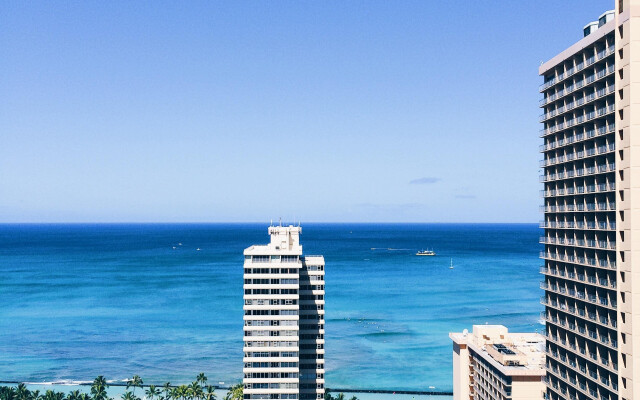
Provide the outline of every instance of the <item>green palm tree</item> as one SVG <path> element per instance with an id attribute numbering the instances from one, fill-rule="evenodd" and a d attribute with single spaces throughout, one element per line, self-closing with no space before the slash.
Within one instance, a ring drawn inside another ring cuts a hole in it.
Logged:
<path id="1" fill-rule="evenodd" d="M 130 391 L 126 391 L 122 397 L 122 400 L 136 400 L 136 399 L 135 395 L 131 392 Z"/>
<path id="2" fill-rule="evenodd" d="M 153 398 L 160 395 L 160 391 L 157 389 L 155 385 L 150 385 L 148 389 L 147 389 L 145 393 L 147 398 L 150 400 L 151 400 L 155 399 Z"/>
<path id="3" fill-rule="evenodd" d="M 217 397 L 215 393 L 215 389 L 212 385 L 209 385 L 206 387 L 206 391 L 203 396 L 205 400 L 215 400 L 218 398 Z"/>
<path id="4" fill-rule="evenodd" d="M 351 397 L 350 400 L 358 400 L 358 399 L 355 395 Z"/>
<path id="5" fill-rule="evenodd" d="M 81 393 L 78 399 L 79 400 L 90 400 L 90 396 L 86 393 Z"/>
<path id="6" fill-rule="evenodd" d="M 231 387 L 225 396 L 224 400 L 243 400 L 243 384 L 241 383 Z"/>
<path id="7" fill-rule="evenodd" d="M 48 390 L 45 392 L 44 399 L 45 400 L 64 400 L 65 395 L 61 392 L 56 392 L 52 390 Z"/>
<path id="8" fill-rule="evenodd" d="M 127 385 L 126 388 L 128 389 L 133 386 L 133 393 L 135 396 L 135 389 L 138 387 L 142 388 L 143 382 L 143 381 L 140 376 L 136 375 L 134 375 L 131 379 L 127 381 Z"/>
<path id="9" fill-rule="evenodd" d="M 162 390 L 164 393 L 164 395 L 163 400 L 169 400 L 169 392 L 171 388 L 171 386 L 170 382 L 165 382 Z"/>
<path id="10" fill-rule="evenodd" d="M 16 389 L 12 387 L 8 387 L 4 386 L 0 388 L 0 399 L 3 400 L 15 400 L 16 398 Z"/>
<path id="11" fill-rule="evenodd" d="M 206 383 L 208 379 L 204 373 L 199 373 L 196 378 L 196 382 L 197 382 L 204 386 Z"/>
<path id="12" fill-rule="evenodd" d="M 99 376 L 95 378 L 91 387 L 91 393 L 93 400 L 108 400 L 106 390 L 108 387 L 106 380 L 103 376 Z"/>
<path id="13" fill-rule="evenodd" d="M 331 392 L 327 390 L 325 393 L 324 400 L 334 400 L 333 396 L 329 393 Z"/>
<path id="14" fill-rule="evenodd" d="M 189 386 L 183 384 L 179 386 L 180 398 L 184 400 L 193 398 Z"/>
<path id="15" fill-rule="evenodd" d="M 15 390 L 15 396 L 17 400 L 29 400 L 30 396 L 30 392 L 26 387 L 25 383 L 20 383 Z"/>
<path id="16" fill-rule="evenodd" d="M 188 387 L 189 393 L 191 397 L 189 398 L 193 398 L 200 399 L 203 397 L 204 393 L 202 387 L 198 382 L 199 381 L 193 381 Z"/>
<path id="17" fill-rule="evenodd" d="M 80 395 L 80 391 L 78 390 L 74 390 L 67 394 L 66 399 L 67 400 L 79 400 Z"/>
<path id="18" fill-rule="evenodd" d="M 35 390 L 30 392 L 30 396 L 29 399 L 32 400 L 41 400 L 40 392 L 39 390 Z"/>
<path id="19" fill-rule="evenodd" d="M 345 396 L 344 393 L 339 393 L 336 398 L 336 400 L 345 400 Z"/>

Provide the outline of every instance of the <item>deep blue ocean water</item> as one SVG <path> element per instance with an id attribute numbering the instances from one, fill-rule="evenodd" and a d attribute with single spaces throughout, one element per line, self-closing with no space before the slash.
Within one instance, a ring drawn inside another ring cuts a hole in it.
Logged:
<path id="1" fill-rule="evenodd" d="M 234 383 L 242 379 L 242 250 L 251 245 L 269 242 L 266 224 L 72 224 L 68 225 L 0 225 L 0 380 L 42 381 L 89 380 L 98 375 L 117 380 L 138 374 L 148 382 L 189 382 L 198 372 L 206 372 L 210 382 Z M 448 332 L 470 328 L 474 324 L 504 324 L 514 331 L 543 331 L 539 318 L 539 229 L 534 224 L 304 224 L 301 240 L 305 254 L 324 254 L 326 261 L 326 381 L 329 388 L 427 389 L 430 385 L 443 390 L 452 388 L 452 355 Z M 439 254 L 435 257 L 415 257 L 415 251 L 431 247 Z"/>

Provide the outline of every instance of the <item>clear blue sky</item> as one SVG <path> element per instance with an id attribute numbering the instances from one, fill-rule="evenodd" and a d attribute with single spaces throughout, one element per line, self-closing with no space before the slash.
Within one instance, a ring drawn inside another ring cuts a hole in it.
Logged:
<path id="1" fill-rule="evenodd" d="M 62 2 L 2 1 L 0 14 L 0 222 L 210 222 L 288 220 L 316 221 L 449 222 L 535 222 L 539 220 L 539 101 L 537 66 L 581 38 L 583 26 L 614 5 L 613 0 L 468 1 L 139 2 Z"/>

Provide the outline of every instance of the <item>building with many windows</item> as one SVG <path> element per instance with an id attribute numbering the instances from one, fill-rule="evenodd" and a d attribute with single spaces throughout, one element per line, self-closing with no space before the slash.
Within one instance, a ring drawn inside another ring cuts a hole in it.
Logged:
<path id="1" fill-rule="evenodd" d="M 473 332 L 451 333 L 449 335 L 453 342 L 453 400 L 543 400 L 545 390 L 544 377 L 545 344 L 544 337 L 535 333 L 509 333 L 506 327 L 499 325 L 473 325 Z"/>
<path id="2" fill-rule="evenodd" d="M 244 250 L 244 380 L 244 399 L 296 399 L 307 400 L 324 399 L 324 258 L 320 256 L 303 256 L 299 238 L 302 228 L 293 226 L 271 226 L 268 230 L 271 242 L 266 245 L 254 245 Z"/>
<path id="3" fill-rule="evenodd" d="M 544 233 L 540 240 L 544 244 L 542 273 L 544 277 L 542 302 L 545 306 L 547 393 L 548 399 L 607 400 L 640 398 L 640 357 L 632 355 L 640 344 L 640 282 L 634 286 L 631 282 L 638 273 L 631 267 L 635 258 L 640 258 L 640 193 L 640 127 L 640 28 L 640 0 L 615 0 L 615 7 L 584 27 L 582 39 L 540 66 L 539 73 L 544 80 L 541 86 L 542 162 Z"/>

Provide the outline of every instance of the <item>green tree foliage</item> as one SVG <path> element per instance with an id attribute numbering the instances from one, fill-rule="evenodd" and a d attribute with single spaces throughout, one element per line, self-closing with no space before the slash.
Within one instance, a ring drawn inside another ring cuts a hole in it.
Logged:
<path id="1" fill-rule="evenodd" d="M 231 387 L 227 393 L 224 398 L 224 400 L 243 400 L 243 384 L 240 383 Z"/>

